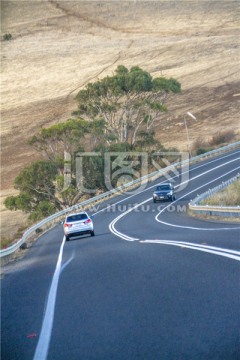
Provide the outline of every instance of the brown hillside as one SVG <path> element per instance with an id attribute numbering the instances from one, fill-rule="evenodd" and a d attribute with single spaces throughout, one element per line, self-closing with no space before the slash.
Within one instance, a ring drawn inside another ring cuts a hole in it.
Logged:
<path id="1" fill-rule="evenodd" d="M 190 110 L 199 120 L 195 123 L 189 117 L 188 122 L 191 142 L 200 135 L 209 138 L 219 130 L 228 128 L 238 131 L 239 125 L 239 101 L 240 97 L 239 80 L 239 27 L 240 10 L 239 1 L 137 1 L 52 1 L 36 0 L 32 1 L 1 1 L 2 35 L 10 32 L 14 38 L 10 41 L 1 41 L 2 85 L 1 100 L 2 186 L 2 199 L 13 191 L 13 182 L 15 177 L 23 167 L 37 156 L 26 141 L 43 126 L 66 120 L 77 106 L 74 97 L 79 89 L 89 82 L 113 73 L 119 63 L 129 67 L 137 65 L 148 71 L 154 76 L 175 77 L 182 85 L 182 93 L 169 102 L 169 111 L 156 131 L 159 139 L 165 146 L 175 146 L 182 150 L 186 150 L 186 135 L 183 123 L 184 114 Z M 8 236 L 5 225 L 6 220 L 12 232 L 18 227 L 23 217 L 19 211 L 9 224 L 9 212 L 3 209 L 2 214 L 3 233 Z"/>

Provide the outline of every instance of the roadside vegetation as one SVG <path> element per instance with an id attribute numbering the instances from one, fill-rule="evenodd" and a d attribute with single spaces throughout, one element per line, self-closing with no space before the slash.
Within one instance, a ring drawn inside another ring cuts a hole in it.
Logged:
<path id="1" fill-rule="evenodd" d="M 5 41 L 9 41 L 13 39 L 12 34 L 11 33 L 7 33 L 3 35 L 3 40 Z"/>
<path id="2" fill-rule="evenodd" d="M 210 197 L 206 199 L 205 199 L 200 203 L 201 205 L 218 206 L 240 206 L 240 179 L 238 179 L 226 188 L 216 193 Z"/>
<path id="3" fill-rule="evenodd" d="M 103 159 L 105 153 L 116 153 L 116 157 L 112 156 L 110 166 L 114 162 L 114 173 L 120 170 L 122 165 L 117 163 L 118 154 L 124 152 L 145 152 L 149 154 L 158 151 L 176 151 L 176 149 L 165 149 L 156 138 L 154 128 L 156 124 L 161 124 L 161 114 L 167 112 L 166 101 L 170 95 L 181 92 L 181 85 L 176 79 L 159 77 L 153 79 L 149 73 L 136 66 L 129 70 L 123 66 L 118 66 L 113 76 L 104 78 L 88 85 L 77 94 L 78 108 L 73 114 L 72 118 L 62 123 L 54 125 L 48 128 L 43 128 L 28 141 L 32 147 L 41 155 L 42 159 L 33 162 L 23 169 L 15 179 L 14 186 L 20 193 L 16 196 L 10 196 L 5 199 L 5 207 L 10 210 L 21 210 L 29 215 L 29 220 L 33 222 L 50 215 L 57 211 L 75 204 L 87 198 L 108 190 L 104 176 L 105 166 Z M 82 164 L 81 178 L 76 178 L 76 159 L 79 153 L 97 152 L 103 156 L 86 156 Z M 138 161 L 133 154 L 124 159 L 132 166 Z M 140 165 L 135 165 L 132 180 L 140 175 Z M 111 180 L 111 187 L 118 186 L 118 176 Z M 149 159 L 149 170 L 152 165 Z M 86 193 L 83 189 L 91 190 Z M 167 166 L 163 162 L 161 166 Z"/>
<path id="4" fill-rule="evenodd" d="M 228 130 L 219 131 L 209 139 L 207 139 L 202 137 L 198 137 L 195 141 L 193 145 L 193 151 L 195 155 L 200 155 L 215 149 L 217 147 L 219 147 L 219 145 L 224 146 L 225 143 L 226 145 L 230 143 L 234 140 L 236 136 L 235 131 L 231 129 L 226 129 Z"/>
<path id="5" fill-rule="evenodd" d="M 27 224 L 25 224 L 18 228 L 18 229 L 12 238 L 9 238 L 5 236 L 1 236 L 1 249 L 5 249 L 6 248 L 15 240 L 17 240 L 21 238 L 23 234 L 26 230 L 28 228 Z"/>
<path id="6" fill-rule="evenodd" d="M 169 98 L 174 99 L 173 95 L 181 92 L 181 84 L 175 79 L 162 77 L 154 78 L 146 71 L 136 66 L 129 70 L 125 66 L 119 65 L 113 75 L 89 84 L 77 94 L 78 107 L 73 113 L 71 118 L 47 128 L 43 128 L 29 139 L 29 143 L 41 158 L 31 163 L 23 169 L 15 179 L 14 186 L 19 192 L 19 195 L 6 197 L 4 204 L 8 210 L 21 210 L 28 215 L 28 225 L 61 210 L 101 193 L 110 190 L 106 181 L 104 157 L 107 153 L 117 154 L 111 157 L 109 166 L 115 165 L 114 172 L 121 172 L 121 180 L 117 175 L 112 179 L 108 179 L 112 188 L 129 181 L 129 171 L 122 177 L 122 164 L 118 164 L 118 153 L 144 152 L 148 154 L 148 172 L 156 170 L 151 159 L 151 154 L 157 152 L 164 152 L 164 158 L 167 159 L 167 152 L 179 152 L 174 148 L 166 148 L 156 139 L 155 127 L 161 125 L 161 115 L 168 111 L 166 103 Z M 235 135 L 233 131 L 218 132 L 209 142 L 199 137 L 193 146 L 196 155 L 210 150 L 218 145 L 232 140 Z M 131 181 L 142 175 L 140 170 L 141 164 L 135 165 L 139 160 L 133 155 L 129 155 L 123 160 L 128 163 L 125 169 L 133 168 Z M 77 177 L 77 160 L 79 153 L 88 155 L 82 158 L 81 178 Z M 14 240 L 3 238 L 1 248 L 8 246 Z M 162 168 L 167 165 L 160 156 L 155 160 Z M 19 238 L 24 229 L 19 229 L 14 238 Z M 102 156 L 88 156 L 89 152 L 96 152 Z"/>

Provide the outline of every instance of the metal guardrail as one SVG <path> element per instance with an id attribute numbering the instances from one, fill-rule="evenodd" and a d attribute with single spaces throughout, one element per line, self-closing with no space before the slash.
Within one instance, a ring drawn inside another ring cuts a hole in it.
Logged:
<path id="1" fill-rule="evenodd" d="M 184 162 L 178 162 L 172 165 L 165 168 L 144 176 L 136 180 L 132 181 L 117 188 L 91 198 L 87 200 L 68 208 L 54 214 L 44 219 L 36 224 L 32 226 L 24 232 L 23 236 L 14 244 L 6 249 L 0 250 L 0 258 L 8 256 L 18 250 L 23 243 L 32 235 L 36 233 L 36 230 L 46 225 L 51 226 L 55 224 L 57 219 L 61 218 L 70 212 L 74 211 L 78 209 L 97 202 L 101 200 L 109 197 L 112 195 L 120 193 L 124 190 L 128 188 L 132 187 L 140 183 L 143 184 L 150 179 L 152 181 L 168 172 L 169 171 L 179 166 L 183 166 L 186 164 L 193 163 L 200 160 L 220 154 L 240 146 L 240 141 L 211 151 L 183 161 Z"/>
<path id="2" fill-rule="evenodd" d="M 215 187 L 199 195 L 189 203 L 189 209 L 195 212 L 195 213 L 209 215 L 217 216 L 232 217 L 240 217 L 240 206 L 217 206 L 201 205 L 200 202 L 210 197 L 216 193 L 224 189 L 234 182 L 235 181 L 240 178 L 240 174 L 237 174 L 237 175 Z"/>

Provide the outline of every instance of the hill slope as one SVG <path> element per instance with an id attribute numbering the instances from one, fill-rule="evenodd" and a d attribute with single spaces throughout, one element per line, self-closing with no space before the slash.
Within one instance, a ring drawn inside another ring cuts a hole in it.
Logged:
<path id="1" fill-rule="evenodd" d="M 209 137 L 221 129 L 229 128 L 237 130 L 239 126 L 239 26 L 240 10 L 238 1 L 107 1 L 38 1 L 1 1 L 2 34 L 11 33 L 14 39 L 10 41 L 2 41 L 2 87 L 1 130 L 2 152 L 2 198 L 13 192 L 13 182 L 20 169 L 37 156 L 27 144 L 27 140 L 43 126 L 66 120 L 77 106 L 74 98 L 78 90 L 90 81 L 112 74 L 119 63 L 129 67 L 137 65 L 148 71 L 154 76 L 175 77 L 182 85 L 182 94 L 174 98 L 174 102 L 169 101 L 169 110 L 157 132 L 159 140 L 166 146 L 176 146 L 182 150 L 186 150 L 186 136 L 183 124 L 184 113 L 190 110 L 198 117 L 198 123 L 188 120 L 191 142 L 198 136 Z M 22 216 L 18 211 L 11 228 L 17 227 Z M 2 214 L 3 227 L 9 212 L 5 210 Z"/>

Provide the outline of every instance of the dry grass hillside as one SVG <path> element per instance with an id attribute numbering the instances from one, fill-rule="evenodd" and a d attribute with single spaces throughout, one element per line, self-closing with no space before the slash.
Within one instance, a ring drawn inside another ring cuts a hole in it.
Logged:
<path id="1" fill-rule="evenodd" d="M 137 65 L 150 72 L 153 77 L 158 76 L 175 77 L 182 85 L 182 93 L 169 102 L 169 110 L 157 132 L 159 140 L 166 146 L 175 146 L 182 150 L 186 150 L 186 135 L 183 123 L 184 112 L 191 110 L 197 118 L 197 123 L 188 119 L 191 142 L 199 136 L 209 138 L 221 129 L 232 129 L 237 132 L 239 125 L 239 101 L 240 97 L 239 80 L 239 31 L 240 5 L 239 1 L 198 0 L 160 1 L 116 1 L 46 1 L 42 0 L 24 1 L 1 1 L 1 40 L 6 33 L 12 33 L 12 41 L 1 41 L 1 68 L 2 72 L 1 103 L 2 184 L 2 201 L 8 195 L 14 193 L 13 182 L 15 177 L 23 167 L 37 156 L 27 144 L 27 140 L 42 127 L 66 120 L 77 106 L 74 98 L 78 90 L 90 81 L 112 74 L 118 64 L 122 64 L 128 67 Z M 13 213 L 9 217 L 9 211 L 2 209 L 2 235 L 8 236 L 20 226 L 25 217 L 19 212 Z"/>

